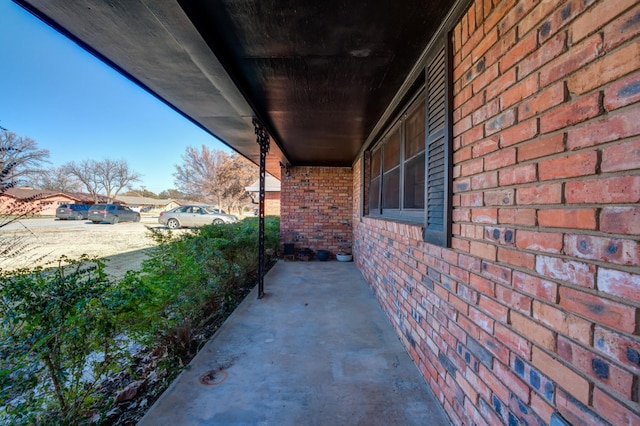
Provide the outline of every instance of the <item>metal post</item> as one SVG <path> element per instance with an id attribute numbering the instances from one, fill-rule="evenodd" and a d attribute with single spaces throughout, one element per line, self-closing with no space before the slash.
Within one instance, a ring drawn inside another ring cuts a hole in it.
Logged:
<path id="1" fill-rule="evenodd" d="M 261 299 L 264 295 L 265 254 L 265 226 L 264 222 L 265 216 L 265 189 L 266 167 L 266 155 L 268 152 L 270 143 L 268 134 L 266 130 L 258 120 L 254 119 L 253 120 L 257 142 L 260 146 L 259 197 L 259 244 L 258 289 L 258 299 Z"/>

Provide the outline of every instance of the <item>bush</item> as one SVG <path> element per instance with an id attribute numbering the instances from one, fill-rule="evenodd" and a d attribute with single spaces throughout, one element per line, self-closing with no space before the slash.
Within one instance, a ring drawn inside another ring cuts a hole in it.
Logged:
<path id="1" fill-rule="evenodd" d="M 120 302 L 113 297 L 117 286 L 110 282 L 104 271 L 104 262 L 84 257 L 78 260 L 69 260 L 63 257 L 53 269 L 39 268 L 0 274 L 0 314 L 2 322 L 0 352 L 3 363 L 0 378 L 2 386 L 1 402 L 15 423 L 68 423 L 91 412 L 95 404 L 94 391 L 97 384 L 113 371 L 119 369 L 124 358 L 124 353 L 116 337 L 117 329 L 115 320 Z"/>
<path id="2" fill-rule="evenodd" d="M 85 256 L 77 260 L 62 258 L 51 268 L 22 269 L 16 272 L 0 272 L 0 384 L 0 423 L 23 424 L 118 423 L 113 417 L 118 400 L 109 392 L 115 376 L 125 377 L 120 385 L 138 381 L 157 385 L 146 392 L 151 400 L 160 394 L 172 379 L 255 284 L 258 262 L 258 220 L 254 218 L 231 224 L 212 225 L 179 234 L 169 231 L 149 230 L 158 245 L 139 271 L 130 271 L 121 282 L 114 282 L 105 274 L 103 261 Z M 153 368 L 163 359 L 162 371 L 153 372 L 134 364 L 127 350 L 132 339 L 147 346 L 147 354 L 136 358 L 137 364 L 142 359 Z M 268 253 L 275 254 L 279 243 L 279 219 L 270 217 L 266 219 L 265 246 Z"/>
<path id="3" fill-rule="evenodd" d="M 169 354 L 176 357 L 183 363 L 193 356 L 199 342 L 193 342 L 194 333 L 211 322 L 227 316 L 255 284 L 258 265 L 258 219 L 252 218 L 232 224 L 209 225 L 178 236 L 171 231 L 150 230 L 159 246 L 144 263 L 141 274 L 129 277 L 137 289 L 144 289 L 140 302 L 147 320 L 142 322 L 145 332 L 152 330 Z M 276 253 L 279 242 L 279 219 L 270 217 L 265 220 L 265 249 L 272 254 Z"/>

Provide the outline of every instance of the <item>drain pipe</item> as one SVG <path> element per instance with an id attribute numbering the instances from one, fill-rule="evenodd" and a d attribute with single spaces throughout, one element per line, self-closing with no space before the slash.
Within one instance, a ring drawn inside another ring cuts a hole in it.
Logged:
<path id="1" fill-rule="evenodd" d="M 265 216 L 265 190 L 266 168 L 266 156 L 269 150 L 270 143 L 268 134 L 264 126 L 254 117 L 253 122 L 256 136 L 256 140 L 260 147 L 259 196 L 259 243 L 258 288 L 258 299 L 261 299 L 264 295 L 265 254 L 265 226 L 264 222 Z"/>

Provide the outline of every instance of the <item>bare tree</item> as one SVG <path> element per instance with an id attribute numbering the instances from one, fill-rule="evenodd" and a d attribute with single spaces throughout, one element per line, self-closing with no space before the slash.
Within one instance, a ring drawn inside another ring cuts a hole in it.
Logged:
<path id="1" fill-rule="evenodd" d="M 42 165 L 49 162 L 50 152 L 45 149 L 39 149 L 36 141 L 28 137 L 21 137 L 12 132 L 0 128 L 0 165 L 2 172 L 2 180 L 4 187 L 12 187 L 29 182 L 42 172 Z"/>
<path id="2" fill-rule="evenodd" d="M 82 190 L 82 185 L 74 175 L 69 174 L 65 167 L 54 167 L 48 170 L 44 170 L 35 177 L 32 181 L 33 186 L 37 189 L 50 191 L 67 192 L 78 192 Z"/>
<path id="3" fill-rule="evenodd" d="M 122 159 L 119 160 L 105 159 L 97 163 L 97 174 L 100 185 L 105 191 L 105 193 L 110 203 L 115 199 L 122 189 L 128 187 L 135 182 L 140 181 L 141 175 L 130 168 L 126 160 Z"/>
<path id="4" fill-rule="evenodd" d="M 226 162 L 221 166 L 221 182 L 224 189 L 224 202 L 228 210 L 237 209 L 240 213 L 242 205 L 251 201 L 250 195 L 246 192 L 245 187 L 251 184 L 255 179 L 259 172 L 258 168 L 255 164 L 243 157 L 237 154 L 232 154 Z"/>
<path id="5" fill-rule="evenodd" d="M 182 156 L 183 165 L 176 165 L 176 170 L 174 174 L 176 187 L 189 198 L 199 201 L 216 203 L 219 208 L 225 207 L 229 210 L 234 209 L 239 209 L 241 205 L 251 199 L 244 188 L 254 180 L 258 173 L 257 166 L 245 158 L 235 153 L 230 155 L 220 150 L 211 150 L 204 145 L 199 149 L 192 147 L 187 147 L 186 153 Z"/>
<path id="6" fill-rule="evenodd" d="M 100 191 L 103 191 L 109 202 L 113 201 L 121 190 L 140 180 L 141 175 L 131 169 L 125 160 L 119 160 L 105 159 L 101 161 L 91 160 L 84 160 L 80 162 L 72 162 L 66 163 L 63 167 L 68 173 L 78 179 L 84 186 L 88 193 L 92 195 L 94 202 L 97 202 Z"/>
<path id="7" fill-rule="evenodd" d="M 97 175 L 97 161 L 93 160 L 83 160 L 79 162 L 72 161 L 62 166 L 62 167 L 68 174 L 74 176 L 84 187 L 88 193 L 92 196 L 94 203 L 98 203 L 98 197 L 100 189 L 100 181 Z"/>
<path id="8" fill-rule="evenodd" d="M 49 151 L 38 148 L 37 143 L 31 138 L 18 136 L 14 133 L 0 127 L 0 228 L 16 223 L 21 224 L 21 219 L 40 212 L 40 207 L 36 202 L 39 196 L 33 196 L 27 199 L 15 199 L 11 197 L 4 196 L 9 189 L 32 180 L 34 176 L 40 172 L 43 163 L 48 163 Z M 30 231 L 22 225 L 29 232 L 25 235 L 0 233 L 0 259 L 8 258 L 12 259 L 27 252 L 32 244 Z"/>
<path id="9" fill-rule="evenodd" d="M 199 201 L 216 201 L 220 207 L 222 205 L 224 193 L 224 188 L 222 184 L 221 169 L 222 165 L 228 160 L 229 155 L 220 150 L 211 150 L 204 145 L 202 145 L 200 150 L 194 147 L 189 146 L 182 157 L 183 165 L 175 165 L 176 170 L 174 174 L 177 189 L 182 192 L 190 198 Z"/>

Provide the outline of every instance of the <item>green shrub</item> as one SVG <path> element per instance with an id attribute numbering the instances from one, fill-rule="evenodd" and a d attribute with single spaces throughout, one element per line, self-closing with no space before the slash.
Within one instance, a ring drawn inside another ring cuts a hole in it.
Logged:
<path id="1" fill-rule="evenodd" d="M 258 219 L 252 218 L 232 224 L 209 225 L 178 236 L 173 231 L 150 230 L 158 246 L 144 263 L 141 274 L 129 277 L 136 288 L 144 289 L 145 297 L 140 303 L 148 321 L 139 322 L 145 331 L 153 330 L 154 338 L 162 343 L 170 354 L 179 358 L 180 362 L 185 362 L 194 354 L 193 332 L 207 323 L 230 313 L 255 283 L 258 265 Z M 272 254 L 276 254 L 279 241 L 279 218 L 271 217 L 265 219 L 265 248 Z"/>
<path id="2" fill-rule="evenodd" d="M 62 257 L 53 269 L 39 268 L 0 273 L 0 315 L 2 323 L 0 346 L 2 364 L 0 401 L 13 423 L 67 423 L 92 411 L 95 401 L 94 391 L 97 384 L 109 374 L 120 368 L 124 353 L 116 337 L 117 329 L 115 320 L 122 302 L 112 293 L 116 287 L 104 273 L 104 263 L 98 259 L 85 257 L 78 260 L 70 260 Z"/>
<path id="3" fill-rule="evenodd" d="M 0 273 L 0 407 L 0 423 L 7 419 L 13 424 L 71 424 L 112 421 L 106 412 L 113 409 L 114 396 L 100 388 L 109 377 L 124 370 L 130 381 L 139 379 L 140 372 L 129 364 L 128 344 L 132 339 L 144 344 L 155 357 L 163 360 L 160 383 L 166 385 L 195 353 L 199 345 L 210 337 L 211 324 L 218 324 L 230 313 L 255 284 L 258 262 L 258 219 L 246 219 L 234 224 L 211 225 L 182 233 L 149 229 L 157 246 L 143 263 L 142 271 L 129 271 L 121 281 L 115 283 L 106 275 L 103 261 L 85 256 L 77 260 L 62 258 L 53 267 Z M 266 218 L 265 246 L 268 253 L 276 254 L 279 242 L 279 218 Z M 151 400 L 164 389 L 152 389 Z"/>

